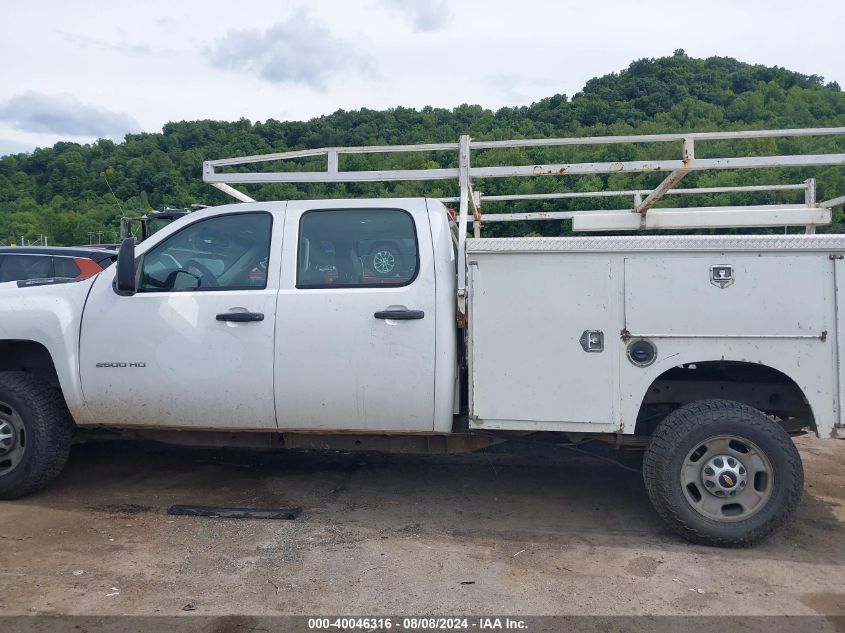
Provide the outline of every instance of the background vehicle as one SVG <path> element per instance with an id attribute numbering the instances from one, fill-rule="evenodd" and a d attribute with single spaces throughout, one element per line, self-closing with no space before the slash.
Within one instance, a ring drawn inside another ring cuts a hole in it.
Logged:
<path id="1" fill-rule="evenodd" d="M 815 432 L 821 437 L 839 437 L 845 427 L 845 382 L 838 369 L 845 350 L 845 285 L 845 237 L 837 235 L 691 235 L 481 238 L 481 198 L 472 190 L 472 178 L 670 170 L 670 174 L 650 192 L 609 192 L 634 198 L 634 208 L 564 213 L 578 230 L 799 225 L 813 231 L 845 197 L 816 202 L 812 181 L 793 187 L 805 195 L 803 204 L 650 209 L 688 170 L 782 165 L 845 165 L 845 154 L 694 159 L 694 139 L 845 134 L 845 129 L 766 131 L 659 137 L 683 143 L 683 159 L 665 161 L 471 167 L 469 137 L 461 138 L 459 168 L 376 173 L 380 178 L 458 178 L 461 189 L 457 225 L 440 199 L 420 198 L 252 202 L 203 209 L 169 225 L 138 245 L 129 237 L 121 246 L 117 265 L 87 282 L 0 291 L 0 497 L 22 496 L 48 483 L 64 465 L 74 427 L 108 427 L 163 441 L 205 441 L 314 449 L 458 452 L 483 448 L 514 438 L 557 444 L 600 443 L 643 450 L 643 476 L 654 507 L 670 526 L 691 541 L 732 546 L 754 544 L 790 519 L 803 493 L 803 468 L 789 433 Z M 215 173 L 213 161 L 204 171 L 206 180 L 245 200 L 228 182 L 374 180 L 373 172 Z M 389 247 L 402 257 L 388 276 L 367 273 L 367 255 Z M 487 216 L 499 221 L 549 218 L 546 213 Z M 637 137 L 614 137 L 591 143 L 638 142 Z M 476 238 L 466 239 L 471 206 Z M 535 145 L 542 141 L 520 140 L 500 143 Z M 743 187 L 719 187 L 734 194 Z M 393 151 L 420 151 L 419 145 Z"/>
<path id="2" fill-rule="evenodd" d="M 61 247 L 0 247 L 0 282 L 4 282 L 35 279 L 60 278 L 83 279 L 99 272 L 111 265 L 117 259 L 117 251 L 103 248 Z"/>
<path id="3" fill-rule="evenodd" d="M 205 205 L 193 205 L 189 208 L 153 210 L 142 216 L 135 218 L 125 217 L 121 219 L 120 233 L 122 239 L 129 237 L 134 237 L 138 243 L 145 240 L 159 230 L 172 222 L 185 216 L 190 212 L 205 208 Z"/>

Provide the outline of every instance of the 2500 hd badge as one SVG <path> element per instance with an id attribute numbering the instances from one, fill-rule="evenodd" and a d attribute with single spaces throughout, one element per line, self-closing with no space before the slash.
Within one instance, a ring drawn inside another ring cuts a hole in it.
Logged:
<path id="1" fill-rule="evenodd" d="M 96 368 L 146 368 L 146 362 L 98 362 L 96 364 Z"/>

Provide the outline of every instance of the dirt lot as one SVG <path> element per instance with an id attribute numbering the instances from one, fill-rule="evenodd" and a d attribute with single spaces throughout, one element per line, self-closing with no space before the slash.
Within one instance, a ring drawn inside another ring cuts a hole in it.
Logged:
<path id="1" fill-rule="evenodd" d="M 845 442 L 800 438 L 807 474 L 807 493 L 793 528 L 754 550 L 721 550 L 685 544 L 666 531 L 653 512 L 638 477 L 607 462 L 580 456 L 467 455 L 443 457 L 316 454 L 274 454 L 182 449 L 133 442 L 76 446 L 66 472 L 54 486 L 37 496 L 0 505 L 0 614 L 177 614 L 190 604 L 197 614 L 517 614 L 845 614 Z M 301 505 L 304 514 L 295 521 L 240 520 L 167 516 L 169 505 L 182 504 Z"/>

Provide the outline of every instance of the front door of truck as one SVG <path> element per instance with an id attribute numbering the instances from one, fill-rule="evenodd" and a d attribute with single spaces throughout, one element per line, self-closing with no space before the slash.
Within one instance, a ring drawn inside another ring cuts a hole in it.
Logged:
<path id="1" fill-rule="evenodd" d="M 277 416 L 280 428 L 312 430 L 427 431 L 433 430 L 435 353 L 435 282 L 430 230 L 424 201 L 403 201 L 396 208 L 351 206 L 349 202 L 326 202 L 314 207 L 314 203 L 290 202 L 287 209 L 285 255 L 277 310 L 275 383 Z"/>
<path id="2" fill-rule="evenodd" d="M 273 395 L 273 339 L 284 214 L 258 210 L 225 214 L 205 214 L 181 228 L 167 227 L 162 238 L 139 257 L 141 271 L 138 292 L 131 296 L 118 296 L 113 287 L 114 265 L 96 280 L 84 311 L 80 345 L 80 376 L 86 404 L 91 420 L 129 425 L 182 428 L 257 429 L 276 428 Z"/>

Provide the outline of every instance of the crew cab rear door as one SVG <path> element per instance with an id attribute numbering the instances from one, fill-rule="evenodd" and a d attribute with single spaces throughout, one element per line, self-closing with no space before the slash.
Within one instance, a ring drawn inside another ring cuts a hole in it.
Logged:
<path id="1" fill-rule="evenodd" d="M 434 421 L 435 323 L 435 281 L 430 226 L 424 200 L 397 200 L 288 202 L 282 276 L 277 308 L 275 378 L 277 418 L 281 429 L 385 431 L 432 431 Z"/>
<path id="2" fill-rule="evenodd" d="M 276 428 L 273 394 L 273 341 L 285 203 L 259 203 L 203 211 L 167 227 L 139 247 L 140 282 L 137 294 L 121 297 L 112 286 L 117 266 L 108 267 L 95 281 L 84 310 L 80 344 L 80 377 L 90 423 L 131 425 L 151 427 L 242 430 Z"/>

